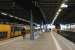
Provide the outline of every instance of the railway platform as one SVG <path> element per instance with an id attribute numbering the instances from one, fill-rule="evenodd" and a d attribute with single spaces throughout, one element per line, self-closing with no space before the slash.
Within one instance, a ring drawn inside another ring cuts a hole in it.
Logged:
<path id="1" fill-rule="evenodd" d="M 21 36 L 16 38 L 8 39 L 9 40 L 0 41 L 0 50 L 74 50 L 75 48 L 75 44 L 74 44 L 70 41 L 66 39 L 60 35 L 55 32 L 44 32 L 46 33 L 42 33 L 38 39 L 34 40 L 25 39 L 23 40 Z"/>

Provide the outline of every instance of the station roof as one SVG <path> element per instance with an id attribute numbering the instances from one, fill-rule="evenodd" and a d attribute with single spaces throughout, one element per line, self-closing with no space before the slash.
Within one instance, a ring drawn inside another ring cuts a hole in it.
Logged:
<path id="1" fill-rule="evenodd" d="M 40 9 L 41 7 L 45 13 L 47 20 L 48 23 L 52 22 L 53 19 L 55 15 L 61 4 L 63 0 L 39 0 Z M 64 24 L 71 23 L 75 23 L 75 0 L 69 0 L 65 3 L 69 6 L 68 7 L 63 9 L 58 16 L 58 17 L 55 22 L 56 23 L 61 24 L 59 23 Z"/>
<path id="2" fill-rule="evenodd" d="M 1 11 L 6 12 L 15 16 L 28 20 L 30 20 L 30 16 L 31 18 L 30 14 L 30 10 L 32 9 L 33 15 L 33 19 L 34 23 L 36 23 L 41 24 L 42 22 L 50 24 L 48 23 L 51 23 L 55 15 L 55 14 L 59 8 L 61 3 L 62 3 L 63 0 L 0 0 L 0 11 L 3 12 Z M 54 22 L 57 23 L 63 23 L 61 24 L 70 23 L 75 23 L 75 14 L 74 16 L 75 12 L 75 0 L 68 0 L 68 2 L 66 3 L 68 6 L 68 8 L 64 8 L 59 15 L 56 21 Z M 42 15 L 40 8 L 42 9 L 43 13 Z M 13 19 L 12 17 L 12 20 L 10 20 L 11 23 Z M 35 4 L 38 3 L 38 6 Z M 21 22 L 22 21 L 18 22 L 21 23 Z M 43 15 L 44 13 L 44 17 Z"/>

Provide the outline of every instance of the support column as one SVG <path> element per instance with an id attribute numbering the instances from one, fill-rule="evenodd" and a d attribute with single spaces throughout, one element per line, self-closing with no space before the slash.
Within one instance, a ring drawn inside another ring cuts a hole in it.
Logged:
<path id="1" fill-rule="evenodd" d="M 71 30 L 71 23 L 70 25 L 70 32 Z"/>
<path id="2" fill-rule="evenodd" d="M 43 25 L 43 29 L 42 27 L 43 31 L 43 33 L 45 29 L 44 28 L 44 23 L 42 23 Z"/>
<path id="3" fill-rule="evenodd" d="M 31 30 L 30 28 L 31 32 L 30 39 L 33 40 L 34 40 L 34 33 L 33 22 L 32 10 L 30 12 L 30 26 Z"/>
<path id="4" fill-rule="evenodd" d="M 45 29 L 44 28 L 44 22 L 42 22 L 42 31 L 43 33 Z"/>
<path id="5" fill-rule="evenodd" d="M 40 30 L 42 33 L 42 24 L 40 24 Z"/>
<path id="6" fill-rule="evenodd" d="M 47 33 L 47 24 L 45 25 L 46 31 Z"/>

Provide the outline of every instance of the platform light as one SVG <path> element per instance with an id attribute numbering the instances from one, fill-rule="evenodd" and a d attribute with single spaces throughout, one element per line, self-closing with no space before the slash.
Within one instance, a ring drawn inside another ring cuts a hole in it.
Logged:
<path id="1" fill-rule="evenodd" d="M 9 15 L 10 17 L 14 17 L 15 16 Z"/>
<path id="2" fill-rule="evenodd" d="M 58 12 L 61 12 L 62 9 L 59 9 Z"/>
<path id="3" fill-rule="evenodd" d="M 57 12 L 56 14 L 58 15 L 60 13 Z"/>
<path id="4" fill-rule="evenodd" d="M 62 5 L 61 3 L 61 8 L 67 8 L 69 6 L 67 4 L 63 3 Z"/>
<path id="5" fill-rule="evenodd" d="M 0 14 L 7 16 L 5 15 L 8 15 L 10 17 L 12 17 L 16 19 L 21 20 L 26 22 L 30 22 L 29 23 L 31 22 L 22 18 L 16 17 L 10 14 L 2 12 L 0 12 Z M 36 25 L 38 24 L 36 23 L 32 23 Z"/>
<path id="6" fill-rule="evenodd" d="M 19 18 L 17 17 L 13 17 L 17 19 Z"/>
<path id="7" fill-rule="evenodd" d="M 56 14 L 57 17 L 59 14 L 62 10 L 63 9 L 59 9 Z"/>
<path id="8" fill-rule="evenodd" d="M 60 13 L 62 9 L 59 9 L 56 14 L 56 15 L 60 15 L 58 14 Z"/>
<path id="9" fill-rule="evenodd" d="M 25 21 L 21 18 L 17 18 L 20 20 Z"/>
<path id="10" fill-rule="evenodd" d="M 2 12 L 1 14 L 3 15 L 7 15 L 7 13 Z"/>
<path id="11" fill-rule="evenodd" d="M 64 1 L 60 6 L 60 7 L 56 13 L 54 19 L 52 21 L 51 25 L 53 25 L 58 16 L 62 10 L 62 8 L 67 8 L 68 6 L 68 5 L 64 3 L 69 0 L 64 0 Z"/>
<path id="12" fill-rule="evenodd" d="M 29 21 L 28 21 L 22 18 L 18 18 L 19 20 L 27 22 L 31 22 Z"/>

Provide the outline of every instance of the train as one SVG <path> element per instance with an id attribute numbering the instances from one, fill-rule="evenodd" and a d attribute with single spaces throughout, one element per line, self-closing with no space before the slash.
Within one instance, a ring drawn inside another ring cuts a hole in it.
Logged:
<path id="1" fill-rule="evenodd" d="M 23 27 L 19 25 L 7 24 L 0 24 L 0 40 L 5 39 L 13 38 L 19 36 L 21 36 L 23 34 L 21 33 L 23 28 L 25 28 L 27 34 L 28 32 L 30 35 L 30 26 L 28 25 L 23 25 Z"/>

